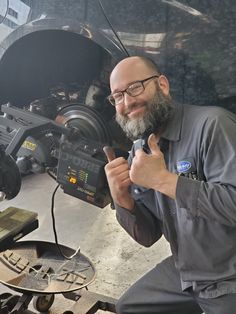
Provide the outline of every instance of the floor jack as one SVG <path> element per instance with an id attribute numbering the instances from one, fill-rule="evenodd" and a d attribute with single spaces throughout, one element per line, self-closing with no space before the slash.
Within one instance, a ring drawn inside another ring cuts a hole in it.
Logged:
<path id="1" fill-rule="evenodd" d="M 21 294 L 15 295 L 8 293 L 0 294 L 0 314 L 23 314 L 27 310 L 30 303 L 33 299 L 33 306 L 35 310 L 42 313 L 48 311 L 53 304 L 55 294 L 61 294 L 66 298 L 75 301 L 71 309 L 66 310 L 63 314 L 91 314 L 96 313 L 98 309 L 115 313 L 115 299 L 99 294 L 88 291 L 87 286 L 95 279 L 95 271 L 94 267 L 87 257 L 80 252 L 76 252 L 71 248 L 61 245 L 58 246 L 54 243 L 39 241 L 15 241 L 38 227 L 37 214 L 28 211 L 12 207 L 0 213 L 0 283 Z M 66 258 L 60 253 L 62 252 L 67 256 L 74 256 L 70 259 Z"/>

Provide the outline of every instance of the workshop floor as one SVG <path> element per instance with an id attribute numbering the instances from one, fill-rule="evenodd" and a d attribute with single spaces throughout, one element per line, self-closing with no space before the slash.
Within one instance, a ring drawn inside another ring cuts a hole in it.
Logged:
<path id="1" fill-rule="evenodd" d="M 56 224 L 59 242 L 74 249 L 80 246 L 82 253 L 92 261 L 97 271 L 96 280 L 87 288 L 91 291 L 112 297 L 117 298 L 133 283 L 143 274 L 164 258 L 169 255 L 169 246 L 163 238 L 151 248 L 143 248 L 132 240 L 120 226 L 117 222 L 115 216 L 115 211 L 110 209 L 110 205 L 103 209 L 97 208 L 68 195 L 64 194 L 62 190 L 58 189 L 55 201 L 55 208 Z M 10 201 L 4 201 L 0 203 L 0 210 L 13 206 L 38 212 L 40 227 L 21 240 L 37 240 L 54 242 L 54 238 L 50 211 L 51 199 L 56 183 L 46 174 L 41 174 L 24 177 L 22 184 L 22 189 L 16 198 Z M 56 295 L 55 301 L 50 311 L 53 314 L 60 314 L 69 309 L 73 306 L 74 302 L 68 300 L 61 295 Z M 4 285 L 0 285 L 0 294 L 9 290 Z M 27 313 L 36 313 L 30 306 L 31 311 L 27 311 Z M 98 313 L 109 313 L 107 312 L 99 311 Z"/>

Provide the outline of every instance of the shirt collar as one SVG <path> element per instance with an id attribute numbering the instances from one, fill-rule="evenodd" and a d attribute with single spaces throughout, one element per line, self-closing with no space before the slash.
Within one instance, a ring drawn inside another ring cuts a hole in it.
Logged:
<path id="1" fill-rule="evenodd" d="M 181 131 L 183 116 L 183 105 L 178 103 L 174 103 L 173 105 L 174 107 L 171 118 L 170 119 L 164 131 L 161 136 L 161 137 L 166 139 L 170 141 L 176 141 L 180 140 L 181 135 Z"/>

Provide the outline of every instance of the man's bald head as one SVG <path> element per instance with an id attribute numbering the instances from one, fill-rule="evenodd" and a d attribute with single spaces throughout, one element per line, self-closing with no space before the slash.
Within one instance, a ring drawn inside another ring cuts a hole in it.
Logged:
<path id="1" fill-rule="evenodd" d="M 137 67 L 139 66 L 147 68 L 149 71 L 154 73 L 159 74 L 159 70 L 158 70 L 157 66 L 154 61 L 149 58 L 140 56 L 131 56 L 133 57 L 128 57 L 120 61 L 115 67 L 112 72 L 117 70 L 117 68 L 121 68 L 129 66 L 133 67 Z"/>
<path id="2" fill-rule="evenodd" d="M 160 75 L 160 74 L 156 65 L 151 59 L 145 57 L 137 56 L 133 56 L 124 59 L 119 62 L 115 67 L 112 72 L 110 76 L 111 90 L 115 89 L 111 87 L 115 86 L 114 85 L 114 81 L 123 81 L 125 77 L 127 80 L 139 80 L 141 76 L 146 77 L 144 76 Z M 132 74 L 132 79 L 131 77 Z"/>

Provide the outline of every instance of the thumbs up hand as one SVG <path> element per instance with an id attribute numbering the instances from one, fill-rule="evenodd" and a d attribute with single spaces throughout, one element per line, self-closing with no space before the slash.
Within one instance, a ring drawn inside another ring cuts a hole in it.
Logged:
<path id="1" fill-rule="evenodd" d="M 152 135 L 151 133 L 148 139 L 148 145 L 150 149 L 152 154 L 157 155 L 161 155 L 159 154 L 163 155 L 162 154 L 159 147 L 157 143 L 158 140 L 159 142 L 159 138 L 155 138 L 157 137 L 152 133 Z"/>
<path id="2" fill-rule="evenodd" d="M 110 147 L 106 146 L 103 149 L 106 155 L 108 162 L 105 167 L 105 172 L 107 177 L 108 183 L 113 201 L 118 205 L 129 210 L 132 210 L 134 206 L 134 201 L 130 194 L 129 189 L 130 184 L 131 186 L 131 181 L 129 175 L 129 166 L 127 160 L 122 157 L 116 158 L 114 150 Z"/>
<path id="3" fill-rule="evenodd" d="M 130 171 L 130 177 L 132 182 L 138 185 L 156 190 L 159 190 L 159 186 L 162 180 L 169 171 L 166 169 L 166 165 L 163 154 L 160 149 L 157 143 L 157 139 L 154 134 L 151 134 L 148 139 L 148 145 L 152 154 L 147 154 L 141 149 L 137 150 L 134 157 Z"/>

